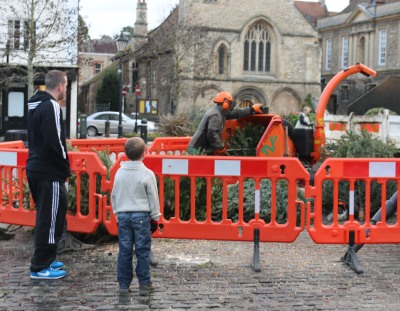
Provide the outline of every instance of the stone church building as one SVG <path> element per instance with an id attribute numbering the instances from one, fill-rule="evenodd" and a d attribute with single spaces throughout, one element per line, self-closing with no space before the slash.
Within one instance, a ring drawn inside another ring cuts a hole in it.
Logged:
<path id="1" fill-rule="evenodd" d="M 154 30 L 147 32 L 147 9 L 145 0 L 138 0 L 136 22 L 134 26 L 135 33 L 123 58 L 123 84 L 129 86 L 126 109 L 134 112 L 135 100 L 154 102 L 160 114 L 184 112 L 207 108 L 219 91 L 229 91 L 240 106 L 247 106 L 259 102 L 269 107 L 269 112 L 283 115 L 299 111 L 301 103 L 308 95 L 317 100 L 321 92 L 321 52 L 314 18 L 309 18 L 302 7 L 296 6 L 296 1 L 290 0 L 247 0 L 245 6 L 242 0 L 180 0 L 179 4 L 162 24 Z M 314 6 L 313 14 L 317 12 L 326 17 L 328 13 L 324 1 L 308 4 Z M 135 88 L 141 88 L 140 99 L 135 96 Z M 139 110 L 143 110 L 146 105 L 139 105 Z"/>

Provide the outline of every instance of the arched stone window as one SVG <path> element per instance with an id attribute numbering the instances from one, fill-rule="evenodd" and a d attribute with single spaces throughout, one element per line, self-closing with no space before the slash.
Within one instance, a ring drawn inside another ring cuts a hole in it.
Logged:
<path id="1" fill-rule="evenodd" d="M 244 50 L 243 69 L 248 72 L 269 73 L 271 72 L 271 64 L 272 52 L 271 54 L 272 44 L 271 31 L 266 23 L 259 22 L 251 26 L 246 35 L 244 41 Z"/>
<path id="2" fill-rule="evenodd" d="M 216 73 L 219 75 L 227 75 L 228 63 L 227 59 L 228 54 L 227 47 L 223 44 L 222 44 L 218 47 L 217 52 L 217 58 L 216 65 L 217 63 Z"/>

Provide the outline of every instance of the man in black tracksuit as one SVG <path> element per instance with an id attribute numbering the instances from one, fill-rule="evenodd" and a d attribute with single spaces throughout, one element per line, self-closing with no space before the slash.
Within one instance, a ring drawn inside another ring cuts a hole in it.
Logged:
<path id="1" fill-rule="evenodd" d="M 56 279 L 64 277 L 66 273 L 63 269 L 64 264 L 56 261 L 57 245 L 62 236 L 66 213 L 68 196 L 65 182 L 71 174 L 66 145 L 65 131 L 63 125 L 62 109 L 57 101 L 66 98 L 67 78 L 65 72 L 54 70 L 48 72 L 45 78 L 46 92 L 38 91 L 28 100 L 28 132 L 29 154 L 27 161 L 26 172 L 30 189 L 37 211 L 36 217 L 35 248 L 30 267 L 32 279 Z"/>

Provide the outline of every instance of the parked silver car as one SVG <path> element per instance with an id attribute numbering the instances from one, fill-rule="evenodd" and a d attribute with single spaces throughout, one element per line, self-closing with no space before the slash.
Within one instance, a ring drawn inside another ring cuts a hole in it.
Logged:
<path id="1" fill-rule="evenodd" d="M 87 136 L 93 136 L 100 135 L 105 133 L 105 123 L 108 119 L 110 122 L 110 134 L 118 134 L 119 116 L 119 112 L 109 111 L 105 111 L 101 112 L 97 112 L 88 116 L 87 119 Z M 122 113 L 122 123 L 123 134 L 128 133 L 133 133 L 135 126 L 135 119 L 131 118 L 126 115 Z M 147 121 L 147 130 L 150 132 L 157 131 L 158 129 L 157 124 L 151 121 Z M 142 125 L 142 120 L 138 118 L 138 126 Z M 140 132 L 140 127 L 137 128 L 138 132 Z"/>

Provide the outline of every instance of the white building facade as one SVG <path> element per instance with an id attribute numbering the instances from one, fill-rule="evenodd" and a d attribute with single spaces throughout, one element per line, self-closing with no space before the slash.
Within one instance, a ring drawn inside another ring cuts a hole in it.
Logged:
<path id="1" fill-rule="evenodd" d="M 26 129 L 27 103 L 29 97 L 38 89 L 44 89 L 44 77 L 49 70 L 56 69 L 66 72 L 68 77 L 67 99 L 60 103 L 64 113 L 65 125 L 68 137 L 76 138 L 76 118 L 78 85 L 77 84 L 78 60 L 78 0 L 57 0 L 35 1 L 35 5 L 29 1 L 23 0 L 16 0 L 12 1 L 0 0 L 0 9 L 2 13 L 0 19 L 0 113 L 0 133 L 5 134 L 7 130 L 20 129 Z"/>

